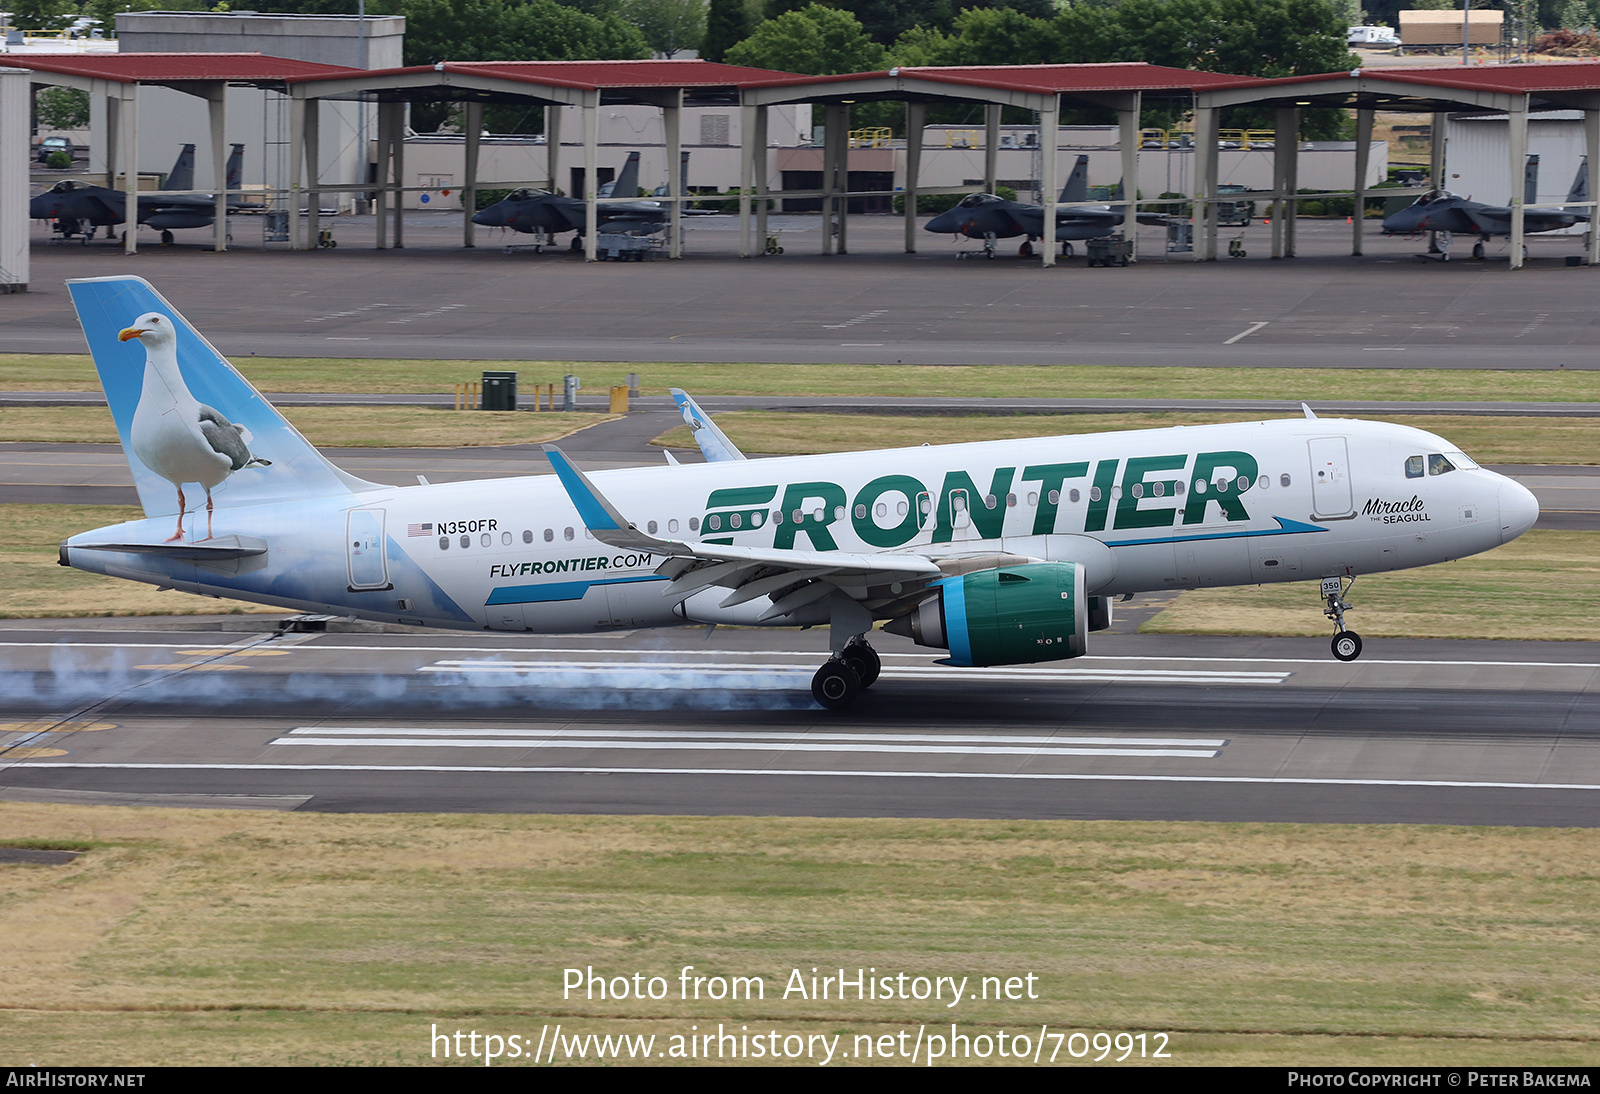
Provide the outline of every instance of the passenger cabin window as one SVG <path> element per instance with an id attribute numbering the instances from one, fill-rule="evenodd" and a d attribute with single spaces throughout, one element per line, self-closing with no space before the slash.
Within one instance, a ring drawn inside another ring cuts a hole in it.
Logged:
<path id="1" fill-rule="evenodd" d="M 1440 475 L 1456 470 L 1455 466 L 1443 454 L 1435 453 L 1428 456 L 1428 472 L 1430 476 Z"/>
<path id="2" fill-rule="evenodd" d="M 1421 478 L 1424 474 L 1424 457 L 1420 455 L 1415 455 L 1407 458 L 1405 462 L 1405 476 L 1408 478 Z"/>

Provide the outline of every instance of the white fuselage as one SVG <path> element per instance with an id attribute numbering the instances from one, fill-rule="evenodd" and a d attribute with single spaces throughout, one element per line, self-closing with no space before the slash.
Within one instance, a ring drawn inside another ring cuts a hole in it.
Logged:
<path id="1" fill-rule="evenodd" d="M 1339 418 L 1259 422 L 595 472 L 592 482 L 638 529 L 665 539 L 808 551 L 909 552 L 940 560 L 1003 555 L 1084 564 L 1089 594 L 1104 595 L 1358 575 L 1425 565 L 1485 551 L 1525 531 L 1538 514 L 1532 496 L 1516 482 L 1478 467 L 1440 437 L 1407 427 Z M 719 609 L 727 589 L 709 590 L 681 603 L 663 597 L 662 556 L 608 546 L 591 537 L 555 475 L 386 489 L 308 501 L 219 510 L 217 533 L 267 542 L 263 563 L 231 575 L 193 566 L 178 575 L 169 560 L 120 556 L 116 574 L 206 593 L 393 622 L 550 633 L 673 625 L 686 620 L 754 624 L 769 599 Z M 68 543 L 118 542 L 125 526 L 78 536 Z M 91 552 L 73 552 L 71 564 L 103 569 Z M 820 621 L 782 616 L 778 625 Z"/>

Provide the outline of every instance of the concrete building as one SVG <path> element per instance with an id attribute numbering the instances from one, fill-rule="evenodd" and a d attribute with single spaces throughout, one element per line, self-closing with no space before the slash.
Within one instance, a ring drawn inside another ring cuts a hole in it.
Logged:
<path id="1" fill-rule="evenodd" d="M 121 52 L 231 53 L 258 52 L 269 56 L 354 68 L 391 68 L 400 66 L 405 24 L 404 17 L 269 15 L 247 13 L 140 12 L 117 15 L 117 38 Z M 286 187 L 289 175 L 289 97 L 276 90 L 231 86 L 226 93 L 226 144 L 245 144 L 244 185 Z M 167 172 L 181 144 L 196 144 L 196 179 L 211 177 L 212 150 L 206 102 L 171 88 L 149 87 L 142 94 L 139 141 L 139 171 L 146 173 Z M 327 103 L 321 121 L 319 158 L 325 182 L 352 183 L 363 181 L 366 143 L 376 131 L 376 104 Z M 92 103 L 90 170 L 104 172 L 106 162 L 104 100 Z M 354 195 L 342 194 L 339 201 L 347 208 Z"/>

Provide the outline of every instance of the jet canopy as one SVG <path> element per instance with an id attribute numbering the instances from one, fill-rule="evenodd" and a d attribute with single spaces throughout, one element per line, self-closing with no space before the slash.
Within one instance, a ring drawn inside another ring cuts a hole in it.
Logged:
<path id="1" fill-rule="evenodd" d="M 976 193 L 967 196 L 959 202 L 959 207 L 968 209 L 988 205 L 1000 203 L 1002 199 L 995 195 L 984 193 Z"/>

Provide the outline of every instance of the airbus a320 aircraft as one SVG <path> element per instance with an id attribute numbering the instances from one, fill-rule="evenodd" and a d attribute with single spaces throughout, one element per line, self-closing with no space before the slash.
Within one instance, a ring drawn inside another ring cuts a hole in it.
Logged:
<path id="1" fill-rule="evenodd" d="M 62 565 L 201 594 L 422 627 L 583 633 L 695 623 L 828 627 L 832 656 L 815 674 L 812 693 L 823 707 L 843 709 L 878 677 L 879 659 L 866 640 L 876 621 L 926 647 L 948 650 L 947 666 L 1021 664 L 1083 656 L 1089 631 L 1110 625 L 1113 598 L 1144 591 L 1318 579 L 1338 659 L 1357 658 L 1362 641 L 1343 625 L 1349 584 L 1356 576 L 1450 560 L 1494 548 L 1533 526 L 1539 507 L 1528 489 L 1475 463 L 1443 438 L 1409 427 L 1353 420 L 1297 419 L 749 461 L 681 392 L 679 403 L 712 461 L 584 474 L 554 446 L 544 446 L 557 475 L 395 488 L 359 480 L 330 464 L 142 278 L 122 276 L 68 282 L 147 515 L 144 519 L 74 535 L 60 547 Z"/>

